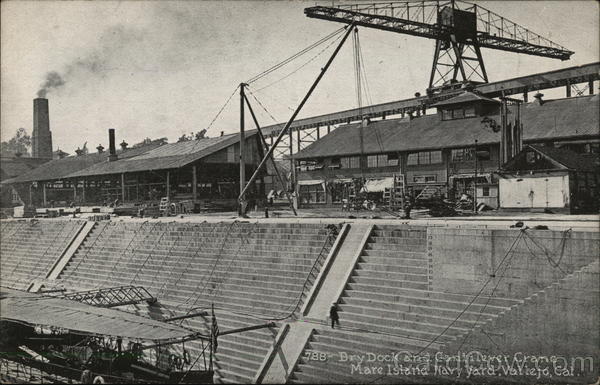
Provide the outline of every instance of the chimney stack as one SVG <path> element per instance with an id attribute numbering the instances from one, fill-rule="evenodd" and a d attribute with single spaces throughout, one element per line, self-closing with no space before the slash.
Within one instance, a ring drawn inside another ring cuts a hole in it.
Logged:
<path id="1" fill-rule="evenodd" d="M 110 161 L 114 161 L 118 159 L 116 152 L 115 137 L 115 129 L 110 127 L 109 132 L 109 156 L 108 160 Z"/>
<path id="2" fill-rule="evenodd" d="M 100 143 L 96 148 L 98 152 L 98 153 L 102 153 L 104 152 L 104 148 Z"/>
<path id="3" fill-rule="evenodd" d="M 42 98 L 37 98 L 33 100 L 33 121 L 32 144 L 32 157 L 37 158 L 52 159 L 52 137 L 49 125 L 49 114 L 48 99 Z"/>
<path id="4" fill-rule="evenodd" d="M 127 149 L 128 145 L 128 143 L 123 140 L 120 144 L 121 147 L 123 151 Z"/>

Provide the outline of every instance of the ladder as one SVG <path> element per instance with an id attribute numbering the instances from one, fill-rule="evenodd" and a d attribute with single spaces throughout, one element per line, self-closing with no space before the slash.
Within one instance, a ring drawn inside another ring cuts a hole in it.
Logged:
<path id="1" fill-rule="evenodd" d="M 383 197 L 384 203 L 387 203 L 391 208 L 398 207 L 404 207 L 405 185 L 404 174 L 393 174 L 393 187 L 384 189 Z"/>

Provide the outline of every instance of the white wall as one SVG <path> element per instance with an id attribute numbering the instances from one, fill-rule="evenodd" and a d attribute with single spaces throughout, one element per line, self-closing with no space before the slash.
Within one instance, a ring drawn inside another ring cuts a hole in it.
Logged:
<path id="1" fill-rule="evenodd" d="M 501 178 L 499 181 L 500 206 L 504 208 L 563 208 L 569 205 L 569 175 L 560 175 L 558 176 L 541 176 L 537 177 L 527 176 L 521 177 Z"/>
<path id="2" fill-rule="evenodd" d="M 498 208 L 498 186 L 489 185 L 489 196 L 483 196 L 483 186 L 477 186 L 477 200 L 478 204 L 480 203 L 484 203 L 489 206 L 495 209 Z"/>

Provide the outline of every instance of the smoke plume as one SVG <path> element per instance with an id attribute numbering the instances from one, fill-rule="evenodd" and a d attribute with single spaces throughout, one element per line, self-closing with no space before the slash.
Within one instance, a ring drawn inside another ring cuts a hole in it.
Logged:
<path id="1" fill-rule="evenodd" d="M 48 92 L 48 91 L 62 87 L 65 83 L 64 79 L 63 79 L 59 73 L 55 71 L 51 71 L 46 74 L 46 78 L 40 89 L 37 93 L 37 96 L 41 98 L 45 98 Z"/>
<path id="2" fill-rule="evenodd" d="M 135 42 L 139 40 L 143 36 L 141 31 L 122 25 L 116 25 L 107 29 L 99 36 L 98 44 L 72 62 L 66 65 L 63 70 L 59 71 L 54 70 L 47 73 L 45 79 L 37 93 L 38 97 L 45 97 L 50 92 L 58 90 L 64 87 L 71 82 L 87 82 L 94 78 L 102 78 L 106 76 L 108 72 L 120 69 L 124 67 L 133 70 L 139 69 L 137 63 L 127 63 L 126 60 L 131 57 L 127 53 L 131 50 Z"/>

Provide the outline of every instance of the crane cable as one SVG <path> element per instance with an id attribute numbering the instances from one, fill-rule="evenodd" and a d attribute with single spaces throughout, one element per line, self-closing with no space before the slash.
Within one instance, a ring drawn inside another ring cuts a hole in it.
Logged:
<path id="1" fill-rule="evenodd" d="M 373 105 L 373 101 L 370 87 L 366 70 L 365 63 L 359 38 L 356 32 L 356 38 L 357 42 L 356 47 L 356 55 L 359 57 L 357 58 L 359 65 L 359 79 L 361 83 L 361 94 L 364 88 L 364 97 L 369 105 Z M 384 150 L 383 141 L 381 137 L 381 134 L 378 129 L 374 129 L 375 137 L 381 154 Z M 362 122 L 363 110 L 364 106 L 360 105 L 361 120 Z M 362 101 L 362 94 L 361 96 L 361 103 Z"/>
<path id="2" fill-rule="evenodd" d="M 305 67 L 319 57 L 333 45 L 339 41 L 344 35 L 340 34 L 321 50 L 305 62 L 291 72 L 284 76 L 254 91 L 256 92 L 260 92 L 284 80 L 293 75 L 303 68 Z"/>
<path id="3" fill-rule="evenodd" d="M 344 31 L 346 27 L 342 27 L 326 36 L 291 56 L 279 63 L 256 75 L 245 82 L 245 83 L 250 84 L 266 76 L 289 63 L 299 57 L 310 51 L 315 48 Z"/>
<path id="4" fill-rule="evenodd" d="M 360 150 L 359 157 L 359 167 L 361 175 L 361 179 L 364 183 L 364 168 L 361 160 L 364 155 L 364 126 L 362 108 L 363 107 L 362 100 L 361 63 L 359 51 L 360 51 L 360 45 L 357 26 L 355 28 L 352 36 L 353 46 L 353 59 L 355 83 L 356 98 L 360 117 L 359 130 L 359 146 Z M 363 183 L 361 190 L 366 190 Z M 359 192 L 355 192 L 356 195 Z"/>
<path id="5" fill-rule="evenodd" d="M 223 105 L 209 124 L 206 128 L 206 131 L 208 131 L 221 114 L 226 107 L 230 102 L 233 97 L 236 93 L 239 87 L 239 85 L 235 87 L 235 88 L 231 94 Z"/>

